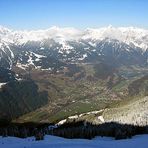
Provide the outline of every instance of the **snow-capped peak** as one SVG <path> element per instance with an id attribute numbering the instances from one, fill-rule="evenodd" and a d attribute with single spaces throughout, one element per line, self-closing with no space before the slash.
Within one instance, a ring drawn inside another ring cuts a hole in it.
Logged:
<path id="1" fill-rule="evenodd" d="M 108 27 L 105 27 L 97 29 L 90 29 L 92 28 L 87 29 L 84 36 L 83 35 L 83 39 L 89 39 L 102 40 L 106 38 L 114 39 L 118 40 L 122 42 L 124 42 L 129 45 L 132 43 L 133 44 L 138 47 L 143 48 L 141 49 L 146 50 L 148 47 L 148 30 L 143 29 L 134 27 L 119 27 L 115 28 L 115 27 L 109 25 Z"/>
<path id="2" fill-rule="evenodd" d="M 0 25 L 0 34 L 1 34 L 4 33 L 2 34 L 10 32 L 11 30 L 7 28 Z"/>
<path id="3" fill-rule="evenodd" d="M 106 38 L 115 39 L 124 42 L 129 45 L 132 44 L 143 49 L 145 51 L 148 47 L 148 30 L 134 27 L 114 27 L 110 25 L 108 27 L 104 27 L 97 29 L 89 28 L 85 30 L 80 30 L 73 28 L 62 28 L 54 26 L 48 29 L 43 30 L 21 31 L 16 31 L 8 29 L 2 26 L 0 26 L 0 42 L 3 42 L 19 44 L 23 44 L 29 41 L 41 41 L 45 39 L 54 39 L 56 42 L 63 43 L 66 41 L 71 40 L 77 40 L 81 39 L 86 40 L 84 39 L 98 40 L 102 40 Z"/>

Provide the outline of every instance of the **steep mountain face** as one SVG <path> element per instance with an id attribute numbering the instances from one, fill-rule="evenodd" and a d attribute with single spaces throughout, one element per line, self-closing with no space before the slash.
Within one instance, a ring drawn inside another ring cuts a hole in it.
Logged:
<path id="1" fill-rule="evenodd" d="M 143 29 L 135 28 L 131 27 L 127 28 L 115 28 L 110 26 L 106 28 L 94 29 L 88 29 L 84 31 L 77 30 L 73 28 L 63 28 L 53 27 L 46 30 L 32 31 L 15 31 L 0 27 L 0 66 L 3 67 L 12 68 L 12 66 L 16 66 L 24 68 L 28 67 L 30 65 L 34 66 L 35 68 L 53 70 L 58 70 L 62 68 L 69 63 L 74 63 L 103 62 L 115 65 L 143 65 L 147 66 L 147 62 L 148 58 L 147 54 L 148 52 L 148 31 Z"/>

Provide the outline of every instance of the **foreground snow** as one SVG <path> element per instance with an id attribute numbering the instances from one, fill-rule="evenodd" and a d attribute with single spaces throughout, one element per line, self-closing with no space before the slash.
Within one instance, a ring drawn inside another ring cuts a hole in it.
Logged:
<path id="1" fill-rule="evenodd" d="M 92 140 L 78 139 L 66 139 L 58 137 L 52 136 L 45 136 L 45 140 L 41 141 L 35 141 L 34 138 L 30 138 L 22 139 L 13 137 L 9 137 L 5 138 L 0 137 L 0 148 L 50 148 L 83 148 L 81 147 L 90 148 L 147 148 L 148 146 L 148 135 L 138 135 L 140 136 L 136 136 L 131 139 L 119 140 L 114 140 L 111 138 L 104 137 L 106 138 L 104 138 L 98 137 Z"/>

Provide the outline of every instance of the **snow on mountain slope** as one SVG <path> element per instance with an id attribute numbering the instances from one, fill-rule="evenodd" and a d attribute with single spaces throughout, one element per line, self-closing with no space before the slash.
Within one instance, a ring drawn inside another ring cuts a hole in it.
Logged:
<path id="1" fill-rule="evenodd" d="M 96 138 L 92 140 L 78 139 L 68 139 L 52 136 L 45 136 L 45 139 L 41 141 L 35 141 L 33 137 L 29 138 L 23 139 L 12 137 L 8 137 L 4 138 L 0 137 L 0 147 L 3 148 L 43 148 L 41 147 L 47 148 L 51 147 L 52 148 L 83 148 L 81 147 L 90 148 L 119 148 L 117 147 L 124 148 L 147 148 L 148 142 L 148 135 L 139 135 L 132 138 L 133 139 L 117 140 L 113 140 L 112 138 L 102 137 L 104 138 L 98 137 L 96 137 Z"/>
<path id="2" fill-rule="evenodd" d="M 29 41 L 41 41 L 45 39 L 53 39 L 58 42 L 58 41 L 65 40 L 74 40 L 80 37 L 81 33 L 82 32 L 78 30 L 73 28 L 59 28 L 55 26 L 45 30 L 35 30 L 29 31 L 23 30 L 25 31 L 20 31 L 10 30 L 3 27 L 0 27 L 0 40 L 5 41 L 13 41 L 13 43 L 18 44 L 20 45 L 25 43 Z"/>
<path id="3" fill-rule="evenodd" d="M 1 87 L 7 83 L 0 83 L 0 88 L 3 88 Z"/>
<path id="4" fill-rule="evenodd" d="M 24 65 L 31 64 L 35 67 L 40 67 L 44 69 L 54 68 L 55 62 L 75 63 L 82 62 L 103 61 L 109 63 L 112 61 L 115 63 L 126 64 L 133 64 L 146 65 L 148 57 L 148 30 L 141 29 L 132 27 L 122 27 L 116 28 L 111 26 L 97 29 L 92 29 L 80 30 L 73 28 L 66 28 L 52 27 L 48 29 L 44 30 L 20 31 L 15 30 L 11 30 L 1 26 L 0 29 L 0 66 L 12 69 L 10 68 L 15 64 L 19 63 Z M 35 54 L 41 55 L 43 57 L 38 58 Z"/>
<path id="5" fill-rule="evenodd" d="M 106 27 L 97 29 L 93 29 L 89 28 L 83 31 L 84 30 L 80 30 L 73 28 L 63 28 L 55 27 L 55 26 L 45 30 L 27 31 L 19 31 L 11 30 L 1 26 L 0 29 L 0 42 L 6 41 L 4 42 L 19 44 L 23 44 L 29 41 L 41 41 L 48 38 L 53 39 L 58 42 L 70 40 L 89 39 L 102 40 L 106 38 L 115 39 L 126 43 L 130 45 L 130 44 L 134 44 L 134 45 L 139 47 L 145 50 L 148 48 L 148 30 L 143 29 L 139 28 L 131 27 L 120 27 L 116 28 L 111 26 Z"/>
<path id="6" fill-rule="evenodd" d="M 112 39 L 116 39 L 120 41 L 129 44 L 127 45 L 132 45 L 133 43 L 133 45 L 141 48 L 145 51 L 148 47 L 148 30 L 140 29 L 141 28 L 127 27 L 121 27 L 117 28 L 110 26 L 109 27 L 97 29 L 87 29 L 86 33 L 87 34 L 83 36 L 83 39 L 87 39 L 102 40 L 106 38 Z"/>
<path id="7" fill-rule="evenodd" d="M 138 100 L 136 100 L 133 102 L 119 108 L 119 107 L 116 108 L 106 109 L 103 114 L 104 114 L 104 117 L 106 122 L 110 122 L 112 121 L 124 124 L 128 124 L 139 125 L 143 126 L 148 124 L 148 96 L 147 96 L 145 97 L 144 97 Z"/>

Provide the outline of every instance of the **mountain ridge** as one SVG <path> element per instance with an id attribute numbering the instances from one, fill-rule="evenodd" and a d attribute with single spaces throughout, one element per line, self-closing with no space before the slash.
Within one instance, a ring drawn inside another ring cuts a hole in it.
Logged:
<path id="1" fill-rule="evenodd" d="M 148 44 L 148 30 L 146 29 L 139 28 L 135 27 L 115 27 L 111 26 L 99 28 L 92 29 L 94 28 L 88 28 L 85 30 L 79 30 L 79 29 L 64 27 L 66 28 L 61 28 L 54 26 L 47 29 L 41 30 L 31 30 L 29 31 L 25 30 L 21 31 L 23 30 L 16 31 L 18 30 L 12 30 L 1 26 L 0 29 L 0 39 L 2 40 L 4 39 L 9 42 L 9 41 L 13 41 L 14 44 L 15 43 L 22 44 L 27 42 L 30 41 L 42 41 L 40 40 L 51 38 L 56 40 L 56 38 L 61 38 L 66 41 L 66 40 L 89 39 L 94 39 L 101 40 L 107 38 L 115 39 L 120 40 L 126 43 L 136 43 L 138 39 L 143 38 L 143 40 L 145 36 L 146 40 L 145 43 L 136 44 L 136 46 L 140 47 L 141 48 L 147 49 L 148 46 L 145 44 Z M 135 38 L 135 42 L 134 40 Z"/>
<path id="2" fill-rule="evenodd" d="M 125 61 L 130 64 L 138 64 L 138 62 L 143 65 L 147 65 L 148 57 L 147 59 L 148 49 L 148 31 L 143 29 L 136 28 L 130 27 L 125 28 L 121 27 L 117 28 L 111 26 L 97 29 L 78 30 L 74 28 L 64 28 L 52 27 L 48 29 L 44 30 L 30 31 L 15 31 L 7 29 L 3 27 L 0 27 L 0 66 L 4 66 L 11 69 L 13 65 L 25 65 L 26 68 L 28 65 L 32 65 L 37 68 L 46 69 L 52 69 L 52 65 L 56 62 L 61 63 L 77 63 L 82 62 L 86 63 L 96 59 L 95 61 L 101 60 L 109 62 L 111 60 L 116 62 L 116 56 L 123 60 L 117 62 L 121 64 L 125 64 L 124 60 Z M 112 57 L 107 53 L 111 53 Z M 135 60 L 140 58 L 140 61 Z M 53 64 L 50 65 L 48 61 Z"/>

